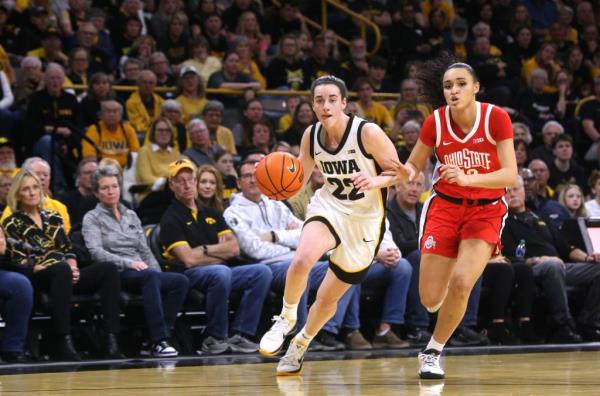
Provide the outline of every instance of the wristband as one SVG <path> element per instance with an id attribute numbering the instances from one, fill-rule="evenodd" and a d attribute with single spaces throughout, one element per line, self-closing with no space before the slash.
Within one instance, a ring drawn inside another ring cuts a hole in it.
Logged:
<path id="1" fill-rule="evenodd" d="M 275 243 L 277 241 L 277 237 L 276 233 L 272 230 L 270 231 L 271 235 L 272 243 Z"/>
<path id="2" fill-rule="evenodd" d="M 202 245 L 203 251 L 203 253 L 205 256 L 208 255 L 208 249 L 207 245 Z"/>

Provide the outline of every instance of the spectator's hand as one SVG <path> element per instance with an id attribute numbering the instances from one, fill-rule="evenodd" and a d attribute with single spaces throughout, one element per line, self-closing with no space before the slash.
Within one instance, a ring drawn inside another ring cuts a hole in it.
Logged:
<path id="1" fill-rule="evenodd" d="M 538 258 L 538 263 L 542 263 L 546 261 L 551 260 L 559 261 L 560 263 L 562 268 L 565 268 L 565 264 L 563 260 L 558 257 L 552 256 L 542 256 Z"/>
<path id="2" fill-rule="evenodd" d="M 488 264 L 510 264 L 510 260 L 508 260 L 505 256 L 499 255 L 498 256 L 492 257 L 488 262 Z"/>
<path id="3" fill-rule="evenodd" d="M 385 267 L 392 268 L 396 266 L 400 258 L 400 254 L 399 249 L 390 247 L 385 249 L 381 249 L 376 256 L 376 260 L 382 263 Z"/>
<path id="4" fill-rule="evenodd" d="M 302 226 L 301 225 L 300 223 L 292 222 L 287 224 L 285 229 L 288 230 L 293 230 L 298 229 Z"/>
<path id="5" fill-rule="evenodd" d="M 139 261 L 134 261 L 131 266 L 134 269 L 138 271 L 142 271 L 148 268 L 148 266 L 146 263 Z"/>
<path id="6" fill-rule="evenodd" d="M 65 127 L 59 127 L 56 129 L 56 133 L 64 137 L 67 137 L 71 135 L 71 131 L 69 128 Z"/>
<path id="7" fill-rule="evenodd" d="M 151 188 L 152 191 L 163 191 L 166 184 L 166 180 L 167 181 L 165 177 L 160 177 L 156 179 Z"/>
<path id="8" fill-rule="evenodd" d="M 66 259 L 66 261 L 69 265 L 71 267 L 72 275 L 72 280 L 73 284 L 75 284 L 79 281 L 80 277 L 80 272 L 77 266 L 77 263 L 75 259 L 69 258 L 71 259 Z"/>
<path id="9" fill-rule="evenodd" d="M 6 251 L 6 241 L 4 233 L 1 227 L 0 229 L 0 255 L 3 255 Z"/>
<path id="10" fill-rule="evenodd" d="M 33 267 L 33 272 L 35 273 L 40 271 L 44 269 L 45 267 L 39 264 L 38 264 Z"/>
<path id="11" fill-rule="evenodd" d="M 600 252 L 595 252 L 590 255 L 590 262 L 600 263 Z"/>

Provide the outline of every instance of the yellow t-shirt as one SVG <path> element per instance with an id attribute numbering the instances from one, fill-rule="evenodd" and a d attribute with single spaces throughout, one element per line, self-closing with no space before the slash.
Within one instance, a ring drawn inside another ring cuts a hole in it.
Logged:
<path id="1" fill-rule="evenodd" d="M 182 108 L 182 120 L 183 124 L 187 126 L 188 122 L 195 116 L 201 115 L 202 111 L 208 100 L 205 98 L 191 99 L 180 94 L 176 99 L 180 104 Z"/>
<path id="2" fill-rule="evenodd" d="M 292 115 L 288 113 L 287 113 L 280 117 L 279 122 L 278 130 L 275 132 L 279 133 L 283 133 L 284 132 L 292 125 L 293 119 Z"/>
<path id="3" fill-rule="evenodd" d="M 64 224 L 65 230 L 67 234 L 69 233 L 71 228 L 70 217 L 67 208 L 64 204 L 57 200 L 47 197 L 44 204 L 44 209 L 54 210 L 62 217 Z M 10 207 L 6 206 L 0 218 L 0 224 L 8 217 L 13 213 Z"/>
<path id="4" fill-rule="evenodd" d="M 372 106 L 368 109 L 362 107 L 361 103 L 357 101 L 358 112 L 359 116 L 360 116 L 379 125 L 383 129 L 391 129 L 394 122 L 392 117 L 390 113 L 387 108 L 383 105 L 375 101 L 372 101 Z"/>
<path id="5" fill-rule="evenodd" d="M 96 144 L 100 150 L 100 154 L 102 158 L 111 158 L 117 160 L 122 167 L 127 166 L 128 152 L 137 152 L 140 148 L 138 138 L 134 129 L 128 122 L 121 122 L 115 131 L 109 131 L 102 120 L 97 124 L 91 125 L 86 132 L 86 136 Z M 88 142 L 82 139 L 82 151 L 83 157 L 92 157 L 97 155 L 95 148 Z M 97 125 L 100 127 L 100 135 L 98 132 Z"/>
<path id="6" fill-rule="evenodd" d="M 169 150 L 160 150 L 157 145 L 144 145 L 139 151 L 136 164 L 137 181 L 141 184 L 145 184 L 150 186 L 160 177 L 168 178 L 169 173 L 168 170 L 169 164 L 180 159 L 180 151 L 176 148 L 172 148 Z M 149 191 L 140 194 L 140 200 L 142 200 L 148 195 Z"/>
<path id="7" fill-rule="evenodd" d="M 236 146 L 235 145 L 235 140 L 232 131 L 228 128 L 224 126 L 219 125 L 216 132 L 216 143 L 220 145 L 227 150 L 230 154 L 235 155 L 237 154 Z"/>

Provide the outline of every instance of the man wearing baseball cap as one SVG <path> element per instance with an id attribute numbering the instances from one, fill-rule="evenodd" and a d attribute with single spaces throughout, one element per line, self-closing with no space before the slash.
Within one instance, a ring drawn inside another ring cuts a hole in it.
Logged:
<path id="1" fill-rule="evenodd" d="M 206 309 L 208 321 L 199 353 L 206 354 L 218 354 L 228 351 L 246 353 L 252 353 L 258 351 L 258 345 L 252 341 L 257 330 L 264 301 L 269 291 L 272 278 L 271 272 L 265 264 L 247 264 L 230 267 L 229 262 L 239 255 L 240 250 L 236 237 L 226 224 L 221 212 L 203 205 L 197 198 L 197 181 L 195 165 L 189 159 L 182 159 L 169 164 L 169 186 L 174 193 L 175 198 L 163 216 L 160 223 L 160 238 L 165 257 L 173 262 L 172 268 L 180 268 L 190 281 L 190 287 L 194 287 L 206 295 Z M 228 300 L 231 292 L 242 295 L 229 336 L 228 310 Z"/>

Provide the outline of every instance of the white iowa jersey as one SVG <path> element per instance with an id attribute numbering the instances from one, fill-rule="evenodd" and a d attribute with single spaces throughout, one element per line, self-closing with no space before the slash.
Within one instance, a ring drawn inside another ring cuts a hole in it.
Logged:
<path id="1" fill-rule="evenodd" d="M 350 116 L 347 127 L 340 143 L 336 150 L 331 151 L 324 147 L 324 137 L 325 131 L 319 122 L 313 125 L 311 132 L 311 144 L 310 148 L 311 154 L 324 177 L 324 186 L 315 193 L 315 199 L 327 204 L 333 210 L 355 217 L 366 218 L 379 218 L 384 215 L 387 189 L 380 189 L 362 192 L 355 188 L 350 177 L 355 173 L 361 171 L 372 176 L 378 175 L 381 170 L 372 156 L 367 154 L 361 141 L 361 129 L 368 121 L 355 116 Z"/>

